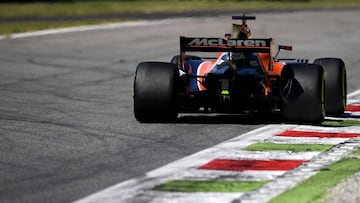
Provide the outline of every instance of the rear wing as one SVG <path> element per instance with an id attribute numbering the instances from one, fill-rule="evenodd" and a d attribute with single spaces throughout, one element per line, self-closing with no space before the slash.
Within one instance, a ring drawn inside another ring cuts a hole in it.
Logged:
<path id="1" fill-rule="evenodd" d="M 180 37 L 180 48 L 181 52 L 189 51 L 210 52 L 251 52 L 270 53 L 272 40 L 271 38 L 265 39 L 228 39 L 228 40 L 220 38 L 194 38 Z"/>
<path id="2" fill-rule="evenodd" d="M 271 50 L 272 40 L 271 38 L 263 39 L 233 39 L 211 38 L 192 38 L 180 36 L 181 65 L 182 69 L 184 67 L 185 51 L 206 52 L 247 52 L 268 53 L 271 55 Z"/>

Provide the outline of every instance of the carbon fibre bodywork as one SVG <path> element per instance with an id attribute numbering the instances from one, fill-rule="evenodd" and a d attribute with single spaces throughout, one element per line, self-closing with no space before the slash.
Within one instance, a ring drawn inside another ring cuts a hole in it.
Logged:
<path id="1" fill-rule="evenodd" d="M 268 75 L 268 66 L 263 65 L 268 63 L 261 60 L 259 53 L 240 53 L 220 52 L 215 60 L 184 60 L 184 73 L 181 77 L 182 84 L 186 87 L 182 89 L 187 91 L 181 94 L 179 108 L 180 112 L 195 112 L 199 111 L 204 112 L 233 113 L 241 113 L 247 111 L 265 111 L 269 110 L 273 111 L 279 108 L 279 95 L 278 88 L 280 75 L 276 74 Z M 237 54 L 237 59 L 230 61 Z M 278 62 L 283 66 L 284 62 Z"/>

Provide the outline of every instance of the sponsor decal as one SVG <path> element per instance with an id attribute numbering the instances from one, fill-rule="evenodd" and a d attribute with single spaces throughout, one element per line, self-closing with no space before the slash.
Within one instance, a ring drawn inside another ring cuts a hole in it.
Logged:
<path id="1" fill-rule="evenodd" d="M 219 38 L 194 38 L 192 41 L 187 44 L 187 46 L 225 46 L 229 47 L 238 46 L 260 47 L 268 47 L 267 44 L 266 40 L 260 39 L 231 39 L 227 40 Z"/>

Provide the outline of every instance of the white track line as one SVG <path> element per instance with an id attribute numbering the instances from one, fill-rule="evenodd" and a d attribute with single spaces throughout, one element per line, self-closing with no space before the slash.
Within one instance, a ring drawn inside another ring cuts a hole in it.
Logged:
<path id="1" fill-rule="evenodd" d="M 330 132 L 335 132 L 344 133 L 348 132 L 355 133 L 360 132 L 359 127 L 339 127 L 333 128 L 329 127 L 296 125 L 268 125 L 244 134 L 174 162 L 149 172 L 144 176 L 129 180 L 115 185 L 77 201 L 79 203 L 102 202 L 193 202 L 201 203 L 206 202 L 267 202 L 272 198 L 293 187 L 315 174 L 321 169 L 348 155 L 352 151 L 360 147 L 360 137 L 351 139 L 335 138 L 330 139 L 322 138 L 288 138 L 275 135 L 279 133 L 288 130 Z M 266 184 L 257 190 L 246 193 L 188 193 L 166 192 L 153 191 L 152 188 L 169 180 L 177 180 L 177 179 L 200 180 L 209 180 L 213 179 L 230 180 L 271 180 Z M 244 171 L 240 172 L 226 171 L 198 170 L 197 168 L 216 158 L 239 159 L 299 159 L 309 160 L 298 167 L 290 171 Z M 265 141 L 295 143 L 308 143 L 337 144 L 335 147 L 328 151 L 322 153 L 316 152 L 302 153 L 272 152 L 250 152 L 241 150 L 254 143 Z M 360 92 L 359 90 L 349 95 L 355 98 Z"/>
<path id="2" fill-rule="evenodd" d="M 275 151 L 252 151 L 240 150 L 232 149 L 228 149 L 226 150 L 221 150 L 221 152 L 213 155 L 212 157 L 217 157 L 217 159 L 231 159 L 235 157 L 238 159 L 247 160 L 245 159 L 260 160 L 268 159 L 287 160 L 289 159 L 294 160 L 308 160 L 319 154 L 321 152 L 297 152 Z"/>
<path id="3" fill-rule="evenodd" d="M 231 171 L 211 170 L 207 170 L 189 169 L 177 178 L 189 180 L 218 180 L 239 181 L 258 181 L 271 180 L 278 176 L 279 176 L 285 173 L 287 171 L 276 171 L 264 170 L 260 171 L 256 170 L 238 171 Z"/>
<path id="4" fill-rule="evenodd" d="M 224 153 L 224 150 L 233 151 L 234 148 L 240 149 L 250 145 L 270 136 L 269 132 L 278 133 L 289 127 L 279 126 L 279 128 L 275 128 L 271 125 L 268 125 L 219 144 L 211 148 L 209 148 L 179 160 L 149 172 L 145 176 L 120 183 L 104 190 L 84 198 L 78 201 L 79 203 L 100 202 L 126 202 L 130 201 L 151 202 L 153 198 L 152 193 L 148 194 L 147 191 L 155 186 L 170 180 L 175 180 L 181 178 L 185 172 L 196 168 L 207 163 L 217 157 L 216 154 Z M 209 194 L 205 199 L 203 195 L 203 200 L 209 198 L 215 198 Z M 137 200 L 130 200 L 135 196 Z M 219 195 L 216 196 L 216 200 L 219 200 Z M 176 202 L 174 197 L 170 200 Z M 188 193 L 190 199 L 192 195 Z M 137 199 L 139 196 L 142 199 Z M 227 199 L 225 196 L 223 200 Z"/>
<path id="5" fill-rule="evenodd" d="M 357 90 L 353 92 L 348 94 L 347 97 L 349 99 L 351 99 L 355 97 L 356 98 L 358 98 L 360 95 L 360 89 L 358 90 Z"/>
<path id="6" fill-rule="evenodd" d="M 349 139 L 347 138 L 302 138 L 284 137 L 274 136 L 264 140 L 264 142 L 269 142 L 281 144 L 323 144 L 327 144 L 334 145 L 339 144 L 344 142 Z"/>
<path id="7" fill-rule="evenodd" d="M 117 23 L 112 23 L 96 25 L 81 26 L 65 28 L 54 29 L 50 29 L 32 32 L 28 32 L 22 33 L 12 34 L 8 36 L 0 35 L 0 40 L 7 39 L 25 38 L 32 37 L 48 35 L 49 35 L 78 32 L 85 31 L 100 30 L 113 29 L 129 27 L 149 26 L 153 25 L 170 24 L 175 20 L 172 19 L 164 19 L 166 20 L 146 21 L 127 22 Z"/>
<path id="8" fill-rule="evenodd" d="M 127 181 L 116 185 L 78 201 L 82 203 L 89 202 L 169 202 L 167 201 L 176 202 L 191 202 L 191 200 L 199 202 L 207 202 L 210 200 L 223 201 L 228 202 L 229 195 L 224 193 L 223 200 L 221 194 L 205 193 L 200 195 L 197 193 L 187 193 L 186 199 L 183 195 L 172 195 L 164 192 L 158 193 L 151 190 L 150 189 L 169 180 L 174 180 L 186 178 L 191 180 L 202 179 L 219 179 L 217 178 L 232 180 L 271 180 L 286 173 L 285 171 L 248 171 L 238 172 L 201 170 L 197 170 L 198 167 L 207 163 L 214 159 L 220 158 L 233 159 L 277 159 L 300 160 L 309 160 L 315 157 L 319 156 L 319 152 L 306 152 L 290 153 L 281 151 L 265 152 L 252 152 L 240 150 L 252 144 L 263 141 L 279 133 L 289 129 L 296 130 L 302 129 L 304 130 L 311 127 L 292 125 L 268 125 L 239 136 L 219 144 L 211 148 L 202 151 L 169 164 L 153 171 L 148 172 L 145 176 Z M 302 138 L 298 138 L 299 144 Z M 154 196 L 156 194 L 161 196 Z"/>
<path id="9" fill-rule="evenodd" d="M 189 193 L 182 193 L 178 192 L 174 193 L 164 192 L 153 191 L 149 191 L 144 198 L 138 197 L 139 202 L 148 202 L 149 199 L 153 199 L 149 202 L 156 203 L 160 202 L 165 203 L 195 203 L 204 202 L 204 199 L 206 199 L 206 203 L 230 202 L 239 196 L 243 195 L 245 193 L 235 192 L 230 192 L 228 193 L 224 192 L 218 193 L 212 192 L 200 193 L 196 193 L 189 195 Z"/>

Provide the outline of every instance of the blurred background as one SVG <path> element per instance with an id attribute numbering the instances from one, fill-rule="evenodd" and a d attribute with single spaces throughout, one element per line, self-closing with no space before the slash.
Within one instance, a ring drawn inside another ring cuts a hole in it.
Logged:
<path id="1" fill-rule="evenodd" d="M 336 0 L 195 0 L 94 0 L 0 0 L 0 35 L 9 35 L 17 33 L 48 29 L 86 25 L 131 21 L 145 19 L 158 19 L 178 17 L 211 16 L 222 14 L 243 13 L 262 11 L 270 12 L 286 10 L 318 9 L 351 8 L 360 7 L 360 1 L 356 0 L 344 0 L 340 1 Z"/>

